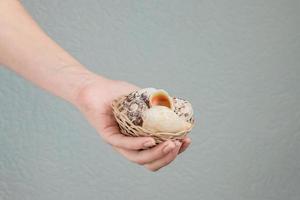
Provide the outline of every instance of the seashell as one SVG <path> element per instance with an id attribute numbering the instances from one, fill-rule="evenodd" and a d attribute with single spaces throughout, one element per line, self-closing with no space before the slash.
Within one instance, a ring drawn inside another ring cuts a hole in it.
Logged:
<path id="1" fill-rule="evenodd" d="M 174 105 L 173 100 L 168 93 L 164 90 L 160 89 L 161 90 L 157 90 L 150 95 L 149 100 L 149 105 L 150 107 L 157 106 L 157 105 L 164 106 L 172 110 L 174 110 Z"/>
<path id="2" fill-rule="evenodd" d="M 169 139 L 173 140 L 177 139 L 181 139 L 187 135 L 191 131 L 194 124 L 193 110 L 191 104 L 184 99 L 172 97 L 164 90 L 152 88 L 145 88 L 120 97 L 116 99 L 112 102 L 113 114 L 120 128 L 120 132 L 127 136 L 151 136 L 155 140 L 157 144 Z"/>
<path id="3" fill-rule="evenodd" d="M 184 119 L 179 117 L 174 111 L 169 108 L 165 106 L 153 106 L 153 107 L 145 111 L 142 115 L 143 123 L 142 127 L 150 131 L 155 133 L 160 132 L 174 133 L 183 131 L 187 130 L 191 127 L 191 123 L 186 122 Z"/>
<path id="4" fill-rule="evenodd" d="M 191 103 L 183 99 L 179 98 L 173 97 L 174 111 L 179 117 L 184 119 L 186 122 L 190 122 L 191 123 L 194 119 L 193 115 L 193 111 Z"/>
<path id="5" fill-rule="evenodd" d="M 173 100 L 172 99 L 166 91 L 153 88 L 146 88 L 131 93 L 127 95 L 122 104 L 121 111 L 125 110 L 127 117 L 131 120 L 134 125 L 142 126 L 143 123 L 142 114 L 144 112 L 148 109 L 154 106 L 159 105 L 167 107 L 173 110 L 174 108 Z"/>

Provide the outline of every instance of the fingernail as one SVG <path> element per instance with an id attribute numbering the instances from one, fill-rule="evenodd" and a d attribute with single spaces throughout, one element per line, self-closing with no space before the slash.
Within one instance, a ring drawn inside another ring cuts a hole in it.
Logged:
<path id="1" fill-rule="evenodd" d="M 181 145 L 181 142 L 180 142 L 176 140 L 175 143 L 175 144 L 177 147 Z"/>
<path id="2" fill-rule="evenodd" d="M 174 147 L 172 144 L 168 143 L 163 149 L 164 154 L 165 153 L 169 153 Z"/>
<path id="3" fill-rule="evenodd" d="M 155 142 L 152 140 L 150 140 L 146 142 L 142 145 L 146 148 L 151 147 L 155 145 Z"/>

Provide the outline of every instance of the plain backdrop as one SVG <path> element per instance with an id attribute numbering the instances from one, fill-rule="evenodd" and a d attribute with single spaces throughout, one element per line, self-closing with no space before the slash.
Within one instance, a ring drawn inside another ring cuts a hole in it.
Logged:
<path id="1" fill-rule="evenodd" d="M 164 88 L 175 96 L 184 97 L 191 101 L 194 107 L 197 121 L 196 127 L 190 135 L 193 141 L 191 147 L 169 166 L 155 173 L 150 172 L 145 169 L 126 160 L 104 143 L 96 132 L 76 109 L 66 102 L 43 91 L 5 68 L 0 68 L 0 200 L 65 200 L 100 199 L 115 200 L 120 199 L 201 200 L 298 200 L 300 196 L 300 30 L 300 4 L 298 0 L 254 0 L 250 1 L 230 0 L 221 1 L 207 0 L 167 0 L 163 1 L 95 0 L 24 0 L 23 3 L 40 25 L 50 36 L 91 70 L 114 79 L 130 81 L 142 87 L 150 87 Z"/>

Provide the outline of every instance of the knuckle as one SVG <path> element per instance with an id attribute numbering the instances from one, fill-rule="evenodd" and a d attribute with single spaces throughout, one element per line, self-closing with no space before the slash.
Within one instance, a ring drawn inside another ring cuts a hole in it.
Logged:
<path id="1" fill-rule="evenodd" d="M 133 142 L 130 146 L 131 149 L 138 150 L 142 149 L 140 144 L 135 142 Z"/>
<path id="2" fill-rule="evenodd" d="M 142 165 L 146 164 L 146 161 L 144 159 L 140 158 L 136 158 L 135 161 L 137 164 Z"/>
<path id="3" fill-rule="evenodd" d="M 140 159 L 136 157 L 128 156 L 127 158 L 130 162 L 140 165 L 144 165 L 145 163 Z"/>
<path id="4" fill-rule="evenodd" d="M 125 156 L 130 162 L 135 163 L 136 163 L 136 159 L 132 158 L 134 157 L 129 156 Z"/>
<path id="5" fill-rule="evenodd" d="M 111 144 L 107 138 L 102 138 L 104 142 L 105 143 L 111 145 Z"/>
<path id="6" fill-rule="evenodd" d="M 170 159 L 164 159 L 162 162 L 162 166 L 165 166 L 171 163 L 174 159 L 172 158 L 168 158 Z"/>
<path id="7" fill-rule="evenodd" d="M 117 138 L 115 134 L 112 134 L 110 135 L 105 138 L 107 142 L 108 143 L 114 146 L 119 147 L 123 147 L 123 142 L 119 139 Z"/>
<path id="8" fill-rule="evenodd" d="M 148 165 L 144 166 L 147 167 L 145 168 L 152 172 L 155 172 L 159 170 L 159 168 L 154 168 Z"/>
<path id="9" fill-rule="evenodd" d="M 110 138 L 103 137 L 102 138 L 104 142 L 105 143 L 111 146 L 115 146 L 116 145 L 112 145 L 112 144 L 109 139 Z"/>

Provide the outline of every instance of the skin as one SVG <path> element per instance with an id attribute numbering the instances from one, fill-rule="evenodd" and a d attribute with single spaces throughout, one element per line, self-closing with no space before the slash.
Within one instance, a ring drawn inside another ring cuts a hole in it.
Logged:
<path id="1" fill-rule="evenodd" d="M 89 122 L 98 132 L 105 142 L 109 144 L 119 153 L 129 160 L 143 166 L 151 171 L 156 171 L 172 162 L 178 154 L 184 151 L 192 141 L 187 137 L 180 141 L 167 141 L 156 146 L 154 140 L 150 137 L 128 137 L 121 134 L 115 121 L 112 114 L 111 103 L 115 98 L 140 88 L 124 81 L 112 80 L 96 74 L 90 71 L 57 44 L 48 36 L 41 29 L 17 0 L 0 0 L 0 64 L 8 68 L 42 88 L 59 97 L 69 102 L 79 109 Z"/>

